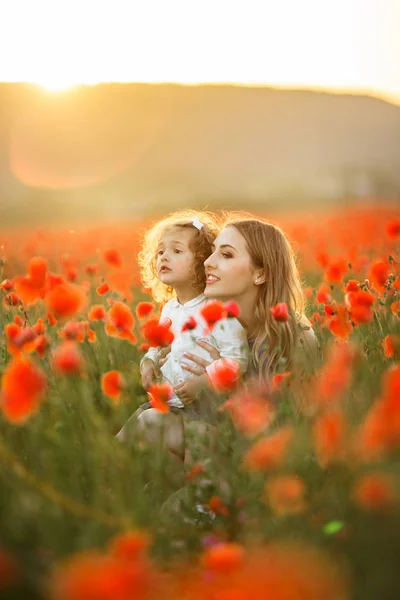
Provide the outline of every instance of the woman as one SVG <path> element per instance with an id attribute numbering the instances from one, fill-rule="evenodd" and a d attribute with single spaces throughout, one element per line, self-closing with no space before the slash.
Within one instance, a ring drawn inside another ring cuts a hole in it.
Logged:
<path id="1" fill-rule="evenodd" d="M 205 261 L 206 277 L 205 296 L 225 300 L 235 300 L 241 310 L 238 319 L 246 330 L 251 350 L 251 368 L 248 376 L 257 376 L 260 381 L 268 380 L 279 370 L 291 370 L 295 376 L 292 392 L 298 403 L 303 401 L 305 376 L 319 363 L 318 345 L 314 332 L 304 314 L 304 303 L 293 249 L 284 234 L 278 227 L 260 219 L 235 214 L 231 214 L 214 243 L 212 255 Z M 206 366 L 219 357 L 218 351 L 205 342 L 197 342 L 209 352 L 212 360 L 207 361 L 192 354 L 185 355 L 191 361 L 181 365 L 195 375 L 203 375 Z M 276 321 L 270 309 L 282 301 L 288 305 L 288 320 L 284 322 Z M 174 390 L 179 397 L 180 385 Z M 184 398 L 184 403 L 192 399 Z"/>

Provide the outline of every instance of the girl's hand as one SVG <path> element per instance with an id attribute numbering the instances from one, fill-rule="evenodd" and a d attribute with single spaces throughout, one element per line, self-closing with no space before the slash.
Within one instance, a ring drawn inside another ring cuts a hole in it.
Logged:
<path id="1" fill-rule="evenodd" d="M 213 346 L 209 343 L 205 341 L 201 340 L 197 340 L 196 343 L 203 348 L 210 354 L 211 360 L 207 360 L 190 353 L 184 353 L 185 358 L 195 363 L 195 366 L 182 362 L 181 363 L 182 368 L 190 372 L 195 375 L 203 375 L 206 371 L 206 367 L 216 360 L 220 359 L 220 352 Z"/>
<path id="2" fill-rule="evenodd" d="M 192 403 L 196 398 L 197 393 L 202 389 L 208 385 L 208 376 L 203 374 L 201 377 L 190 378 L 179 384 L 173 390 L 184 405 L 188 405 Z"/>
<path id="3" fill-rule="evenodd" d="M 158 363 L 159 367 L 161 367 L 165 364 L 168 359 L 168 356 L 171 350 L 171 345 L 168 345 L 158 351 Z"/>
<path id="4" fill-rule="evenodd" d="M 147 391 L 156 380 L 158 376 L 159 372 L 154 362 L 150 359 L 146 359 L 142 364 L 140 371 L 141 373 L 142 387 Z"/>

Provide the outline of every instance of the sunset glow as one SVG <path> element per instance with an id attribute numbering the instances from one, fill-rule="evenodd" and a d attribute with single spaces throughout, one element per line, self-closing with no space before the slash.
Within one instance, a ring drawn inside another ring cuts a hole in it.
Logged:
<path id="1" fill-rule="evenodd" d="M 371 93 L 400 101 L 400 71 L 396 60 L 400 55 L 400 2 L 396 0 L 337 0 L 333 3 L 323 0 L 253 0 L 241 1 L 181 0 L 136 2 L 126 0 L 104 3 L 88 0 L 84 2 L 40 0 L 33 2 L 14 0 L 1 9 L 2 30 L 0 53 L 8 58 L 0 66 L 0 81 L 24 81 L 40 84 L 48 91 L 62 91 L 75 85 L 114 81 L 173 82 L 188 84 L 211 82 L 301 87 Z"/>

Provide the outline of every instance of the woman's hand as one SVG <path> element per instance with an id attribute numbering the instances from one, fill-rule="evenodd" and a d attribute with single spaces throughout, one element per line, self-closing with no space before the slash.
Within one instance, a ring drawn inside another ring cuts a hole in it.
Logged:
<path id="1" fill-rule="evenodd" d="M 220 359 L 220 354 L 218 350 L 213 346 L 209 343 L 203 340 L 197 340 L 196 343 L 203 348 L 210 354 L 211 360 L 207 360 L 195 355 L 191 353 L 184 353 L 185 358 L 195 363 L 195 367 L 187 363 L 181 362 L 182 368 L 186 370 L 195 375 L 200 376 L 206 374 L 206 367 L 216 360 Z"/>

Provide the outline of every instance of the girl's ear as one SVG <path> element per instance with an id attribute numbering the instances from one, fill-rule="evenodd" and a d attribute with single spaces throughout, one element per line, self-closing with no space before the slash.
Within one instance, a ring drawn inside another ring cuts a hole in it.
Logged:
<path id="1" fill-rule="evenodd" d="M 264 271 L 259 271 L 254 282 L 255 285 L 260 285 L 266 282 L 266 277 Z"/>

